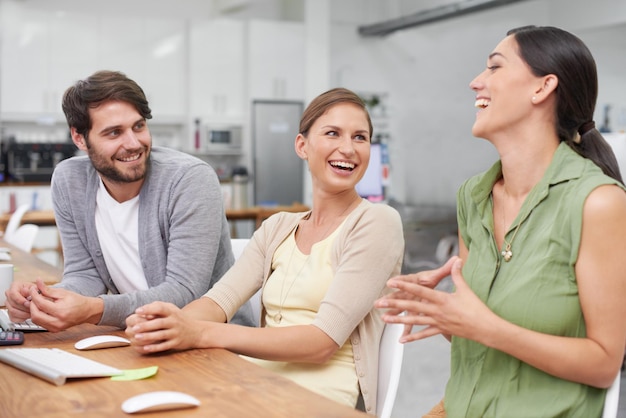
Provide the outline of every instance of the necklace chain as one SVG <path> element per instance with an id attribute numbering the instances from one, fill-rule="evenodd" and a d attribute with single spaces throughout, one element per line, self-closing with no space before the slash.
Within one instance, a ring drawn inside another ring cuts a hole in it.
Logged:
<path id="1" fill-rule="evenodd" d="M 503 239 L 505 245 L 503 250 L 502 250 L 501 254 L 506 262 L 510 261 L 513 256 L 512 248 L 512 244 L 519 230 L 522 221 L 520 219 L 520 221 L 515 228 L 514 233 L 510 241 L 507 241 L 505 236 L 506 236 L 506 231 L 504 236 Z"/>
<path id="2" fill-rule="evenodd" d="M 297 226 L 293 233 L 294 243 L 286 270 L 285 271 L 285 277 L 282 282 L 280 296 L 280 305 L 276 314 L 272 317 L 275 323 L 279 324 L 282 320 L 282 310 L 289 294 L 295 283 L 307 264 L 310 258 L 310 253 L 298 271 L 295 275 L 288 288 L 283 298 L 283 293 L 286 281 L 286 275 L 289 274 L 294 253 L 297 248 L 296 236 Z M 341 219 L 354 202 L 350 202 L 341 213 L 341 214 L 334 218 L 324 232 L 320 241 L 326 238 L 326 236 L 330 231 L 334 224 L 336 219 Z"/>
<path id="3" fill-rule="evenodd" d="M 521 224 L 525 217 L 526 216 L 522 216 L 516 226 L 510 241 L 507 241 L 506 238 L 507 231 L 506 230 L 506 224 L 504 206 L 503 204 L 502 210 L 503 238 L 504 247 L 501 254 L 505 262 L 509 262 L 513 257 L 512 246 L 514 240 L 520 228 Z"/>
<path id="4" fill-rule="evenodd" d="M 291 268 L 291 264 L 295 251 L 297 248 L 297 243 L 295 239 L 295 230 L 293 234 L 294 240 L 293 247 L 290 256 L 285 272 L 285 276 L 282 283 L 281 287 L 280 298 L 280 305 L 277 313 L 273 317 L 274 323 L 280 323 L 282 320 L 282 311 L 285 302 L 293 286 L 307 264 L 310 257 L 307 257 L 298 271 L 295 275 L 288 288 L 283 299 L 283 293 L 286 281 L 286 277 L 289 273 Z"/>

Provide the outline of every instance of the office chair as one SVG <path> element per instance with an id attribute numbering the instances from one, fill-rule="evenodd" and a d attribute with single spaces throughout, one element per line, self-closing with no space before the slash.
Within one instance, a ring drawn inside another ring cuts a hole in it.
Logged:
<path id="1" fill-rule="evenodd" d="M 10 240 L 17 230 L 20 225 L 21 225 L 21 221 L 24 215 L 30 208 L 30 204 L 23 204 L 18 207 L 13 213 L 10 217 L 4 232 L 3 236 L 5 240 Z"/>
<path id="2" fill-rule="evenodd" d="M 379 418 L 390 418 L 393 409 L 399 384 L 404 350 L 404 345 L 398 341 L 404 329 L 404 325 L 400 324 L 385 324 L 380 343 L 379 353 L 378 374 L 376 416 Z"/>
<path id="3" fill-rule="evenodd" d="M 617 375 L 613 383 L 607 392 L 604 405 L 603 410 L 602 418 L 616 418 L 617 416 L 619 400 L 620 390 L 621 374 L 621 370 Z"/>
<path id="4" fill-rule="evenodd" d="M 261 290 L 258 290 L 250 299 L 250 303 L 252 308 L 253 318 L 256 325 L 260 327 L 261 305 Z M 250 239 L 238 238 L 232 238 L 231 243 L 233 254 L 236 260 L 239 258 Z"/>
<path id="5" fill-rule="evenodd" d="M 39 226 L 32 224 L 25 224 L 18 227 L 16 231 L 8 237 L 4 238 L 6 242 L 26 252 L 31 252 L 34 242 L 37 236 L 39 230 Z"/>
<path id="6" fill-rule="evenodd" d="M 233 238 L 231 239 L 231 243 L 233 254 L 236 261 L 239 258 L 248 242 L 249 242 L 249 239 L 239 238 Z"/>

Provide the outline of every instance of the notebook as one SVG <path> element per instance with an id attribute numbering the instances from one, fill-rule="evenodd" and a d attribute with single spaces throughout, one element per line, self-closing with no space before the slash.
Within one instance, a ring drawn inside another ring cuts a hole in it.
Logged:
<path id="1" fill-rule="evenodd" d="M 59 386 L 64 384 L 68 378 L 82 378 L 112 376 L 123 374 L 123 371 L 96 361 L 56 348 L 31 348 L 22 347 L 18 348 L 6 348 L 0 349 L 0 361 Z"/>

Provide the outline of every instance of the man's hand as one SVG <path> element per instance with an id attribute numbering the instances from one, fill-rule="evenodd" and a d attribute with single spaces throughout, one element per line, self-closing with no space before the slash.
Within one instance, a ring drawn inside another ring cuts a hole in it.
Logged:
<path id="1" fill-rule="evenodd" d="M 73 326 L 84 323 L 89 323 L 96 324 L 100 321 L 104 307 L 104 303 L 100 298 L 83 296 L 73 292 L 64 289 L 47 287 L 41 280 L 37 280 L 37 285 L 30 288 L 30 316 L 33 322 L 53 332 L 61 331 Z"/>
<path id="2" fill-rule="evenodd" d="M 31 288 L 37 287 L 35 283 L 25 282 L 13 282 L 6 294 L 7 295 L 6 304 L 10 319 L 14 322 L 23 322 L 31 317 L 30 308 L 30 300 Z"/>

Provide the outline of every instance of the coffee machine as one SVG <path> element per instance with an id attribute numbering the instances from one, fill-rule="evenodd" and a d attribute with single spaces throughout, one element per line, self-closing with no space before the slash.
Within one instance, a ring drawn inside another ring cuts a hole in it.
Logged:
<path id="1" fill-rule="evenodd" d="M 21 182 L 50 182 L 53 170 L 59 162 L 74 155 L 77 150 L 76 146 L 71 142 L 58 142 L 54 143 L 38 142 L 19 142 L 9 141 L 3 145 L 3 153 L 6 159 L 5 172 L 5 180 Z"/>

